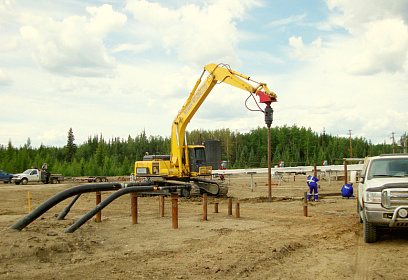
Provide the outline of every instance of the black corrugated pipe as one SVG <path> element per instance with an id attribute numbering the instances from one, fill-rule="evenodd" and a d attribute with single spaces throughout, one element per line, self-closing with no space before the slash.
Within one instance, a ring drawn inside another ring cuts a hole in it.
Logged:
<path id="1" fill-rule="evenodd" d="M 122 189 L 117 191 L 109 196 L 81 218 L 64 231 L 66 233 L 72 233 L 90 219 L 109 204 L 114 200 L 119 197 L 126 194 L 131 193 L 143 192 L 163 190 L 172 190 L 176 191 L 178 189 L 191 189 L 191 184 L 186 184 L 182 186 L 171 186 L 166 187 L 146 186 L 134 186 L 139 183 L 130 183 L 126 187 Z M 130 188 L 129 185 L 133 185 Z"/>
<path id="2" fill-rule="evenodd" d="M 62 212 L 58 215 L 57 220 L 61 220 L 65 219 L 66 216 L 69 212 L 74 203 L 77 201 L 81 194 L 77 194 L 79 195 L 76 195 L 72 201 L 70 202 L 68 206 L 64 208 Z"/>
<path id="3" fill-rule="evenodd" d="M 91 184 L 76 186 L 65 190 L 55 195 L 43 203 L 27 215 L 15 223 L 9 228 L 14 229 L 21 230 L 51 208 L 60 202 L 68 198 L 79 194 L 92 192 L 103 191 L 111 191 L 119 189 L 123 186 L 119 183 L 101 183 L 99 184 Z M 149 184 L 151 186 L 152 182 L 145 182 Z"/>

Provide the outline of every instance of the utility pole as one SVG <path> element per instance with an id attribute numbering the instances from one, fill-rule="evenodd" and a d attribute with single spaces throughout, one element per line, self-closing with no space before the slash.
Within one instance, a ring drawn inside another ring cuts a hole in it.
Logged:
<path id="1" fill-rule="evenodd" d="M 350 144 L 350 157 L 353 158 L 352 150 L 352 146 L 351 131 L 353 130 L 349 130 L 349 134 Z"/>
<path id="2" fill-rule="evenodd" d="M 390 133 L 392 134 L 392 138 L 391 136 L 392 141 L 393 155 L 395 153 L 395 149 L 394 145 L 395 141 L 394 136 L 395 133 L 394 132 Z"/>
<path id="3" fill-rule="evenodd" d="M 230 164 L 229 151 L 229 132 L 228 130 L 227 137 L 227 164 Z"/>

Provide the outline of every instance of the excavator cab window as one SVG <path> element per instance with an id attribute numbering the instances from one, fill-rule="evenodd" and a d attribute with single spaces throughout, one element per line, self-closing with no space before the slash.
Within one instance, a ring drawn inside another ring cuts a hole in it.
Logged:
<path id="1" fill-rule="evenodd" d="M 188 148 L 189 154 L 190 172 L 199 172 L 199 168 L 205 166 L 206 166 L 206 160 L 205 151 L 203 147 L 199 147 L 195 148 Z"/>

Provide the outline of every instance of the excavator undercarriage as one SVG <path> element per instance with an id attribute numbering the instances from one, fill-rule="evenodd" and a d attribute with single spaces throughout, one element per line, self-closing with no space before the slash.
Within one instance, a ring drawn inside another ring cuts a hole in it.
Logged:
<path id="1" fill-rule="evenodd" d="M 201 178 L 195 177 L 191 177 L 190 180 L 177 180 L 169 180 L 165 178 L 161 177 L 147 177 L 145 181 L 152 181 L 155 186 L 165 187 L 178 186 L 182 183 L 187 183 L 191 185 L 191 189 L 183 189 L 179 190 L 179 196 L 184 197 L 190 198 L 199 196 L 205 193 L 212 196 L 223 196 L 227 195 L 228 191 L 228 184 L 223 180 L 212 180 Z M 166 189 L 162 191 L 148 192 L 140 193 L 140 195 L 144 195 L 148 196 L 153 195 L 170 195 L 170 192 Z"/>

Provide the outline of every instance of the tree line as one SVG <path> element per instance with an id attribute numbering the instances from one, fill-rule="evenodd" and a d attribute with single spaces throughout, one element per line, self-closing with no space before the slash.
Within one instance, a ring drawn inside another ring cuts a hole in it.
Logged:
<path id="1" fill-rule="evenodd" d="M 32 148 L 30 138 L 27 139 L 27 143 L 19 147 L 14 147 L 10 139 L 7 146 L 0 144 L 0 169 L 12 173 L 18 173 L 35 166 L 40 167 L 44 163 L 48 164 L 52 173 L 59 173 L 65 176 L 94 176 L 98 175 L 113 176 L 120 176 L 129 175 L 134 172 L 134 162 L 143 159 L 144 154 L 170 154 L 170 138 L 159 136 L 147 136 L 144 131 L 133 138 L 129 135 L 127 139 L 117 137 L 106 140 L 102 135 L 91 136 L 83 143 L 77 146 L 72 128 L 68 130 L 67 144 L 62 147 L 50 147 L 42 144 L 37 148 Z M 271 127 L 271 154 L 272 164 L 275 165 L 284 160 L 286 166 L 321 164 L 324 160 L 331 164 L 335 159 L 350 158 L 351 154 L 355 158 L 363 158 L 370 155 L 377 155 L 385 153 L 403 152 L 404 137 L 394 146 L 386 143 L 374 145 L 364 138 L 353 138 L 333 136 L 324 132 L 319 134 L 309 128 L 293 126 Z M 221 141 L 222 160 L 228 161 L 228 168 L 248 168 L 267 167 L 268 135 L 267 128 L 258 127 L 246 133 L 242 133 L 228 129 L 206 130 L 193 130 L 186 133 L 189 144 L 198 144 L 208 139 Z"/>

